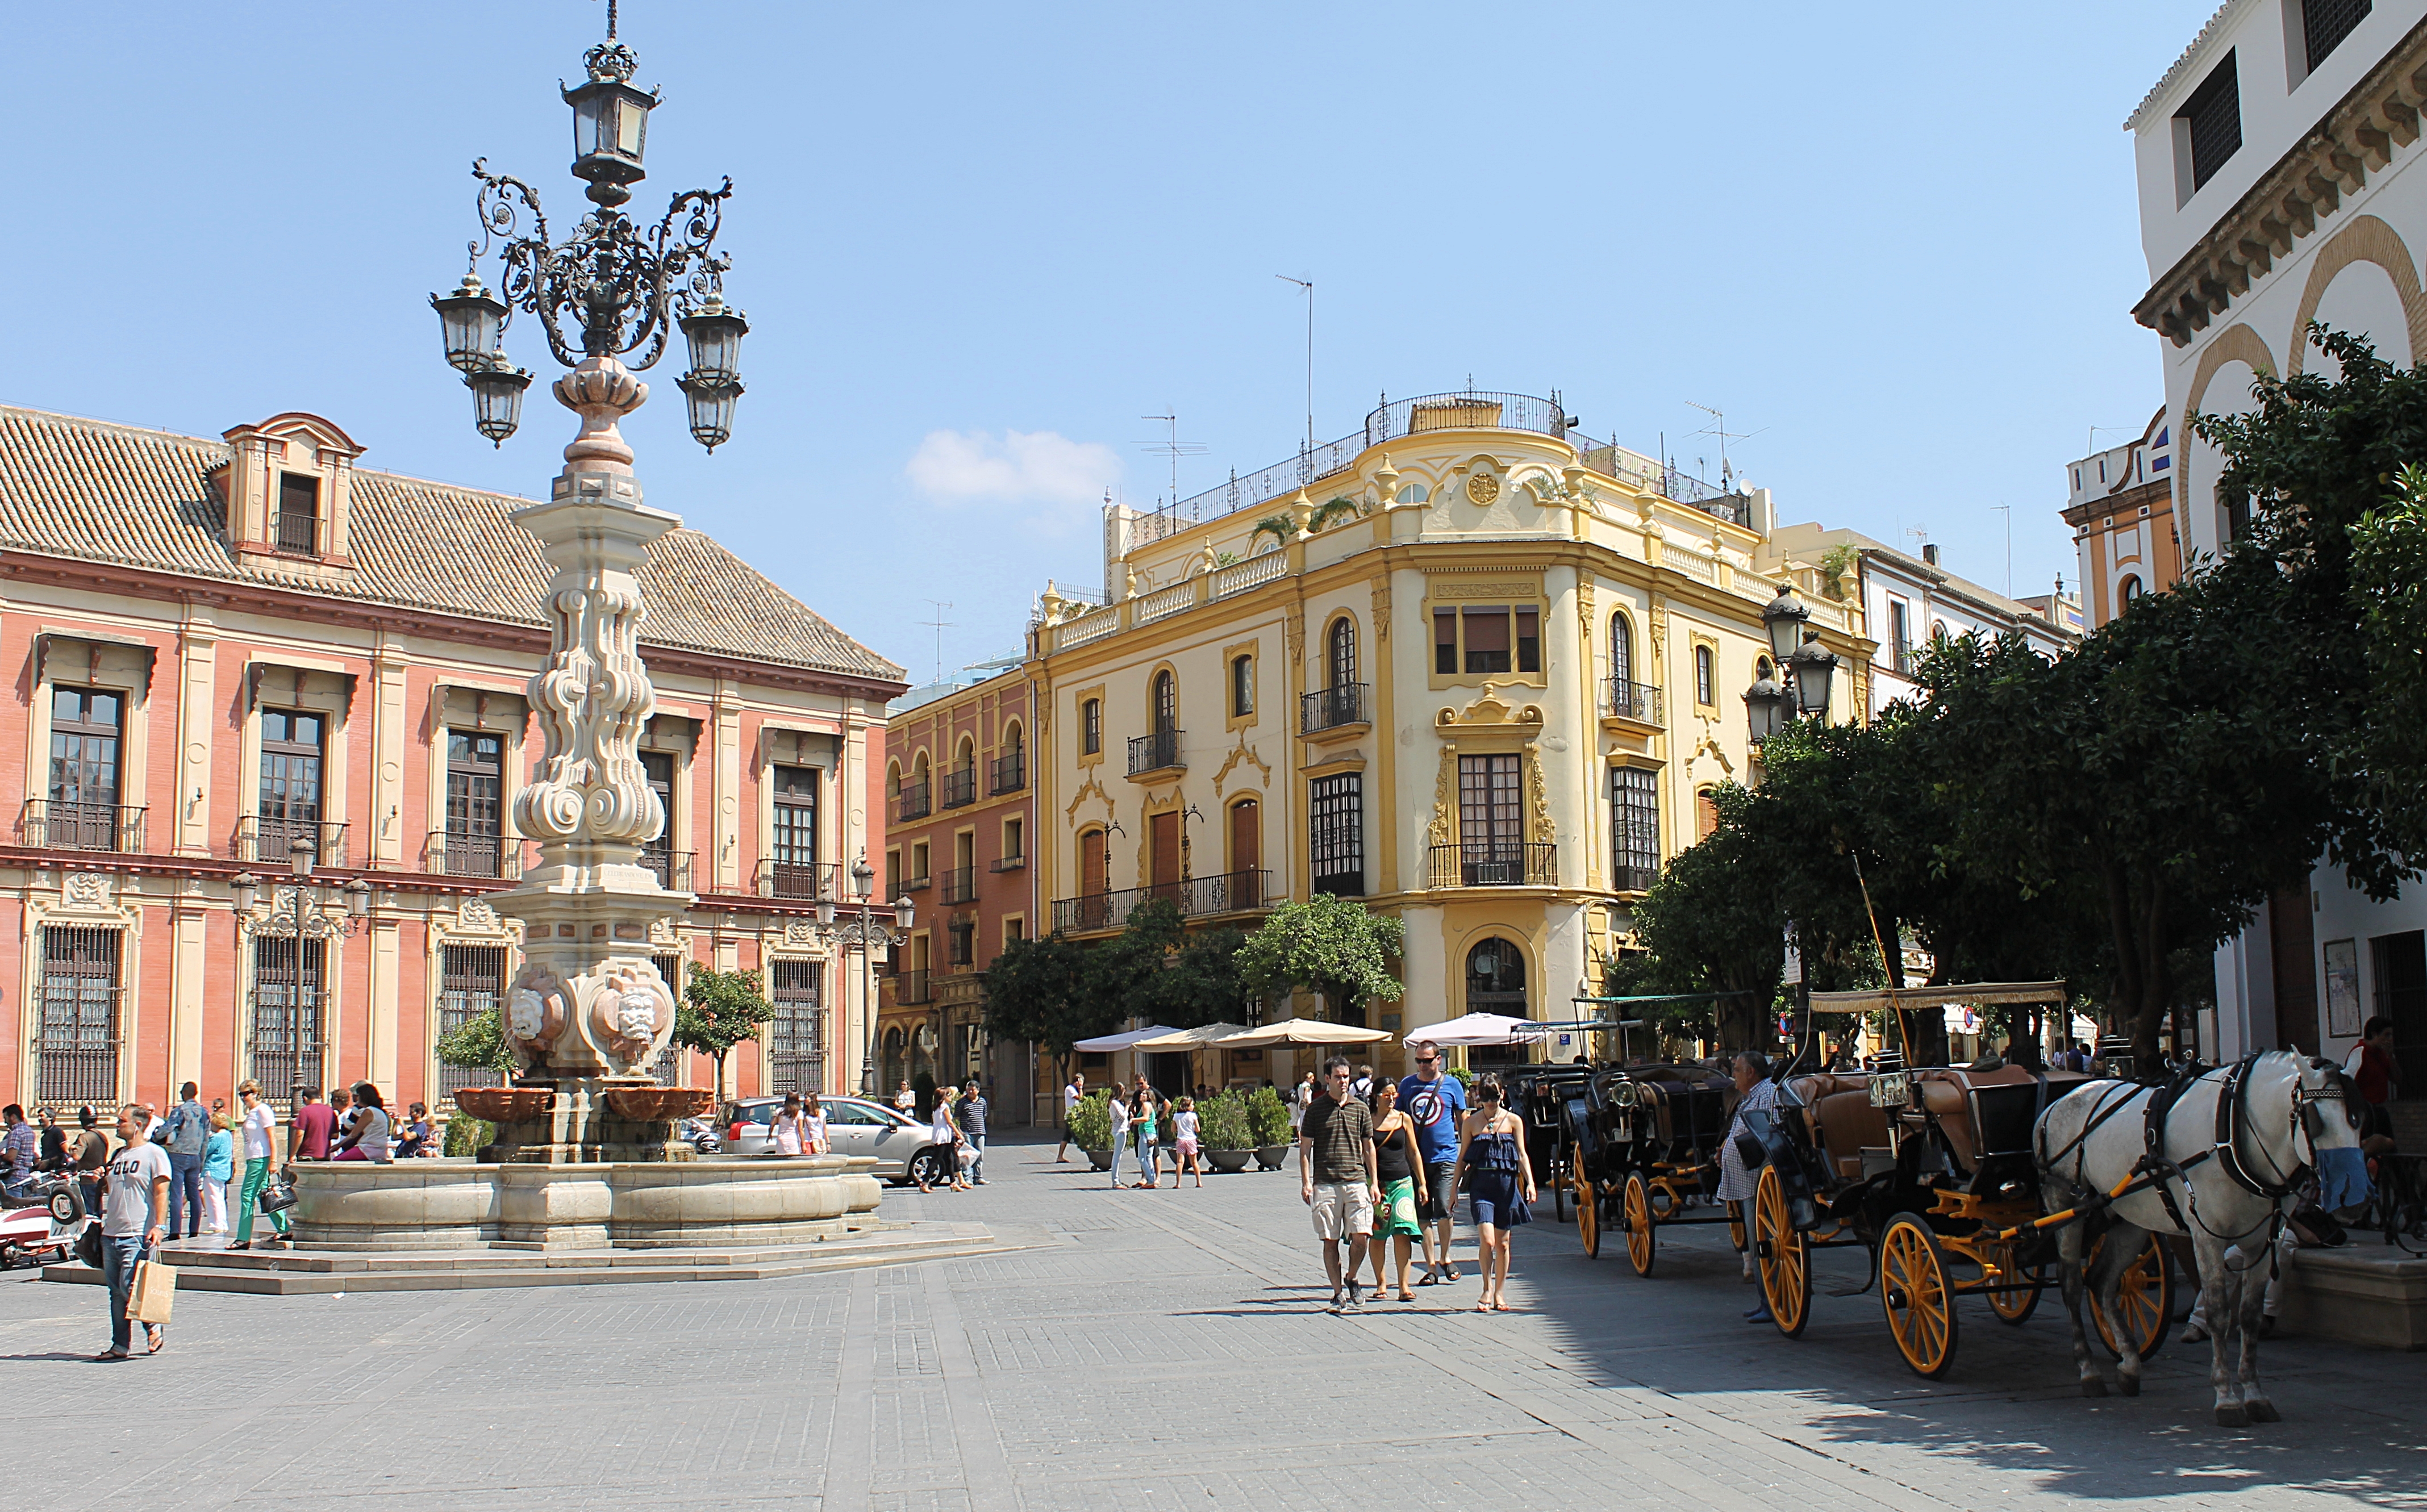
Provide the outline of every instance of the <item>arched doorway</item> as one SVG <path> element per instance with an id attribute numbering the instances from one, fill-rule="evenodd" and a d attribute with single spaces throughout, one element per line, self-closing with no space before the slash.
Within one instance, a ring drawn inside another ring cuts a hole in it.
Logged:
<path id="1" fill-rule="evenodd" d="M 1522 1018 L 1531 1017 L 1523 952 L 1514 941 L 1493 935 L 1479 942 L 1469 951 L 1466 964 L 1466 1012 L 1500 1014 Z M 1468 1065 L 1474 1070 L 1494 1069 L 1528 1064 L 1532 1048 L 1525 1046 L 1475 1047 L 1469 1050 Z"/>

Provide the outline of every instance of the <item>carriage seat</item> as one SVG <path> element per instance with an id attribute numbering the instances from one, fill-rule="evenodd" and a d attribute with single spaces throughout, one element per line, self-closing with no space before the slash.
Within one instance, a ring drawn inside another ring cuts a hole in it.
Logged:
<path id="1" fill-rule="evenodd" d="M 1870 1106 L 1867 1073 L 1820 1073 L 1796 1077 L 1789 1084 L 1805 1104 L 1804 1116 L 1814 1145 L 1825 1152 L 1832 1175 L 1841 1179 L 1859 1179 L 1863 1174 L 1863 1149 L 1883 1147 L 1889 1143 L 1887 1111 Z"/>
<path id="2" fill-rule="evenodd" d="M 1936 1121 L 1959 1166 L 1967 1171 L 1978 1169 L 1982 1157 L 2029 1153 L 2031 1130 L 2042 1106 L 2033 1074 L 2017 1066 L 2005 1066 L 1994 1071 L 1973 1071 L 1955 1068 L 1918 1068 L 1911 1074 L 1918 1104 Z M 2090 1079 L 2082 1073 L 2054 1070 L 2046 1074 L 2048 1102 Z"/>

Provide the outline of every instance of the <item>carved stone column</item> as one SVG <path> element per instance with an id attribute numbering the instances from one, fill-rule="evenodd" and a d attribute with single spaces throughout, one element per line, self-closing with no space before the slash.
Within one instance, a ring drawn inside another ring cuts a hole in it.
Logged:
<path id="1" fill-rule="evenodd" d="M 692 895 L 667 891 L 639 859 L 641 847 L 663 829 L 663 807 L 646 783 L 635 744 L 654 707 L 654 692 L 636 643 L 646 610 L 635 574 L 651 542 L 681 524 L 677 516 L 644 507 L 618 422 L 646 400 L 647 388 L 612 357 L 591 356 L 553 386 L 558 398 L 582 417 L 547 502 L 517 511 L 513 520 L 539 539 L 551 571 L 544 605 L 552 629 L 549 659 L 527 687 L 546 741 L 529 784 L 517 794 L 513 810 L 520 833 L 538 841 L 540 859 L 515 887 L 490 899 L 499 912 L 525 921 L 525 963 L 508 991 L 507 1029 L 527 1082 L 553 1082 L 561 1093 L 546 1119 L 499 1127 L 499 1146 L 521 1148 L 520 1160 L 664 1159 L 668 1125 L 611 1113 L 608 1093 L 654 1085 L 646 1069 L 672 1033 L 675 1000 L 650 959 L 651 922 L 689 907 Z"/>

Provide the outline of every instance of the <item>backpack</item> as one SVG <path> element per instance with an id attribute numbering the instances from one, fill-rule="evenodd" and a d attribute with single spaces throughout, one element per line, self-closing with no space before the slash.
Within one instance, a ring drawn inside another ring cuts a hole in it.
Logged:
<path id="1" fill-rule="evenodd" d="M 207 1118 L 187 1111 L 196 1105 L 180 1102 L 166 1119 L 166 1138 L 162 1141 L 171 1154 L 200 1157 L 204 1153 L 209 1134 Z"/>

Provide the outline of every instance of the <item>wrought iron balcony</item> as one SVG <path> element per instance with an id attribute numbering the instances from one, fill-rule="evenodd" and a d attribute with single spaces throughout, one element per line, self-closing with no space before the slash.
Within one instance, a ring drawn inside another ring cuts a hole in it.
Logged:
<path id="1" fill-rule="evenodd" d="M 1659 868 L 1621 864 L 1614 868 L 1612 889 L 1621 892 L 1647 892 L 1659 876 Z"/>
<path id="2" fill-rule="evenodd" d="M 1273 908 L 1285 899 L 1275 892 L 1270 870 L 1245 870 L 1144 887 L 1056 900 L 1053 904 L 1053 929 L 1066 933 L 1083 933 L 1121 928 L 1136 906 L 1150 900 L 1168 900 L 1185 919 Z"/>
<path id="3" fill-rule="evenodd" d="M 896 821 L 908 821 L 927 817 L 932 811 L 930 784 L 924 781 L 912 784 L 906 784 L 898 790 L 895 806 Z"/>
<path id="4" fill-rule="evenodd" d="M 976 891 L 976 868 L 971 867 L 948 870 L 942 873 L 940 902 L 945 904 L 967 902 L 974 899 Z"/>
<path id="5" fill-rule="evenodd" d="M 520 879 L 523 843 L 519 838 L 457 827 L 431 831 L 425 849 L 424 870 L 434 874 L 509 880 Z"/>
<path id="6" fill-rule="evenodd" d="M 761 858 L 754 877 L 754 890 L 757 896 L 787 901 L 812 902 L 822 898 L 840 898 L 840 863 L 790 861 Z"/>
<path id="7" fill-rule="evenodd" d="M 894 977 L 896 1003 L 906 1005 L 923 1004 L 933 1001 L 933 992 L 930 981 L 930 972 L 926 967 L 899 971 Z"/>
<path id="8" fill-rule="evenodd" d="M 901 880 L 896 894 L 924 890 L 932 885 L 932 877 L 925 870 Z"/>
<path id="9" fill-rule="evenodd" d="M 277 545 L 280 550 L 309 555 L 316 551 L 318 519 L 317 514 L 282 511 L 276 516 Z"/>
<path id="10" fill-rule="evenodd" d="M 1556 886 L 1556 843 L 1483 839 L 1429 847 L 1431 887 L 1506 886 Z"/>
<path id="11" fill-rule="evenodd" d="M 1614 676 L 1605 680 L 1604 712 L 1605 717 L 1627 718 L 1657 725 L 1665 723 L 1662 690 Z"/>
<path id="12" fill-rule="evenodd" d="M 1183 770 L 1185 765 L 1181 753 L 1182 731 L 1173 729 L 1131 739 L 1128 745 L 1128 772 L 1132 776 L 1165 770 Z"/>
<path id="13" fill-rule="evenodd" d="M 941 807 L 951 809 L 969 805 L 976 801 L 976 773 L 974 766 L 944 773 L 941 780 Z"/>
<path id="14" fill-rule="evenodd" d="M 997 796 L 1020 790 L 1026 786 L 1024 751 L 1015 750 L 1011 755 L 992 759 L 989 768 L 989 794 Z"/>
<path id="15" fill-rule="evenodd" d="M 1304 693 L 1301 698 L 1301 734 L 1310 735 L 1344 726 L 1369 723 L 1371 720 L 1370 685 L 1362 682 L 1339 685 Z"/>
<path id="16" fill-rule="evenodd" d="M 639 864 L 654 873 L 661 886 L 674 891 L 688 892 L 692 890 L 692 870 L 695 853 L 672 851 L 669 847 L 653 844 L 643 845 Z"/>
<path id="17" fill-rule="evenodd" d="M 312 841 L 316 866 L 341 868 L 348 866 L 347 824 L 315 820 L 241 815 L 229 852 L 230 859 L 285 870 L 291 864 L 296 839 Z"/>
<path id="18" fill-rule="evenodd" d="M 1023 854 L 1002 856 L 990 864 L 989 870 L 998 873 L 1025 869 L 1028 864 L 1028 857 Z"/>
<path id="19" fill-rule="evenodd" d="M 24 843 L 30 848 L 96 852 L 138 853 L 144 849 L 144 806 L 35 799 L 26 801 L 21 823 Z"/>

